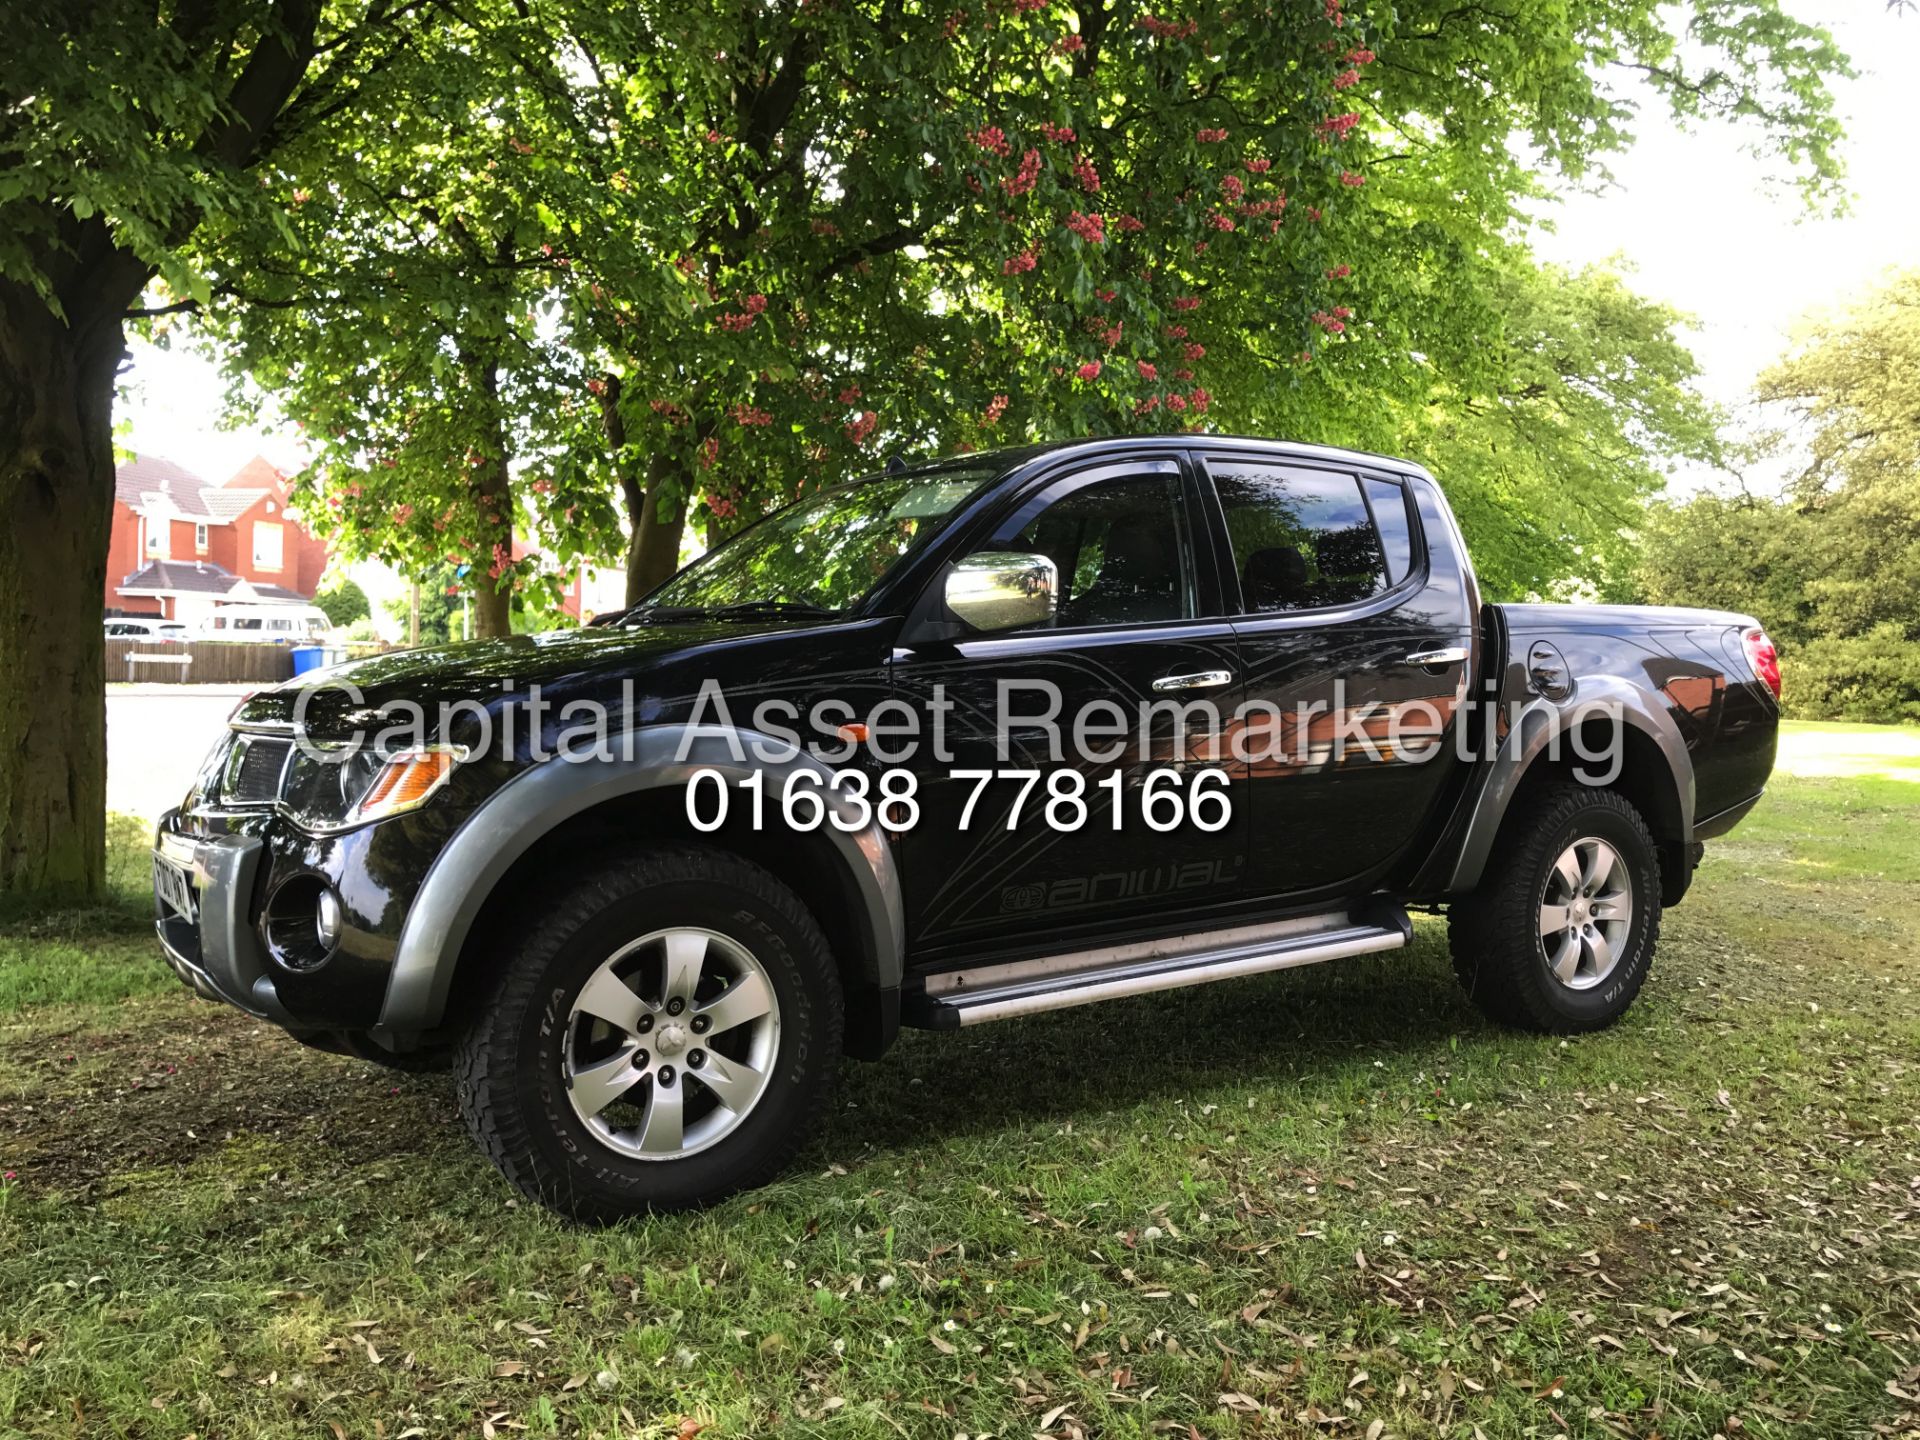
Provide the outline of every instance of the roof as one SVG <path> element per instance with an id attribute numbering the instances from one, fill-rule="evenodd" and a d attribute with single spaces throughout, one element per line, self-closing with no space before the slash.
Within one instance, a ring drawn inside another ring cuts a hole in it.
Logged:
<path id="1" fill-rule="evenodd" d="M 140 510 L 157 501 L 181 518 L 212 524 L 228 524 L 263 498 L 283 498 L 285 491 L 285 480 L 266 460 L 256 457 L 224 484 L 215 485 L 174 462 L 158 457 L 139 455 L 115 470 L 115 499 L 132 509 Z M 244 487 L 234 482 L 246 480 Z"/>
<path id="2" fill-rule="evenodd" d="M 147 592 L 163 592 L 224 595 L 240 582 L 240 578 L 220 566 L 204 562 L 183 562 L 156 560 L 148 563 L 126 578 L 119 587 L 120 593 Z"/>
<path id="3" fill-rule="evenodd" d="M 218 597 L 231 596 L 244 602 L 308 604 L 310 598 L 280 585 L 243 579 L 218 565 L 202 561 L 155 560 L 147 563 L 123 581 L 118 588 L 120 594 L 145 593 L 199 594 Z"/>

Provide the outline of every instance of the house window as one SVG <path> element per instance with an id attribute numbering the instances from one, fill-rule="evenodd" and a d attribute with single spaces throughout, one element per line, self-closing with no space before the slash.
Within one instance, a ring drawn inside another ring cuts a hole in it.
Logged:
<path id="1" fill-rule="evenodd" d="M 196 551 L 205 552 L 208 547 L 208 525 L 204 522 L 197 522 L 195 526 L 195 541 Z"/>
<path id="2" fill-rule="evenodd" d="M 276 523 L 256 522 L 253 528 L 253 564 L 257 569 L 277 571 L 283 567 L 283 527 Z"/>
<path id="3" fill-rule="evenodd" d="M 165 520 L 158 523 L 143 517 L 141 524 L 143 535 L 143 551 L 147 558 L 165 560 L 169 558 L 168 537 L 170 526 Z"/>

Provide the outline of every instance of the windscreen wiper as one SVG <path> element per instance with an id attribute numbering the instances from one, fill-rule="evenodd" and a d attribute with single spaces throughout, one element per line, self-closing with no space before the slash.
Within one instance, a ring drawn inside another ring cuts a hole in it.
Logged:
<path id="1" fill-rule="evenodd" d="M 669 623 L 707 619 L 750 619 L 787 615 L 805 618 L 838 616 L 840 611 L 803 602 L 772 600 L 752 600 L 716 606 L 678 605 L 660 605 L 637 607 L 626 613 L 618 623 L 626 626 Z"/>
<path id="2" fill-rule="evenodd" d="M 840 611 L 805 602 L 774 600 L 754 600 L 734 603 L 713 608 L 708 613 L 717 618 L 758 618 L 764 616 L 791 615 L 803 617 L 830 617 L 839 615 Z"/>

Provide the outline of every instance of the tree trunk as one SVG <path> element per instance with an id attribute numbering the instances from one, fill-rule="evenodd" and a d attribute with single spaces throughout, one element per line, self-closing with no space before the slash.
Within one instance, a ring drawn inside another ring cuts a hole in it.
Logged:
<path id="1" fill-rule="evenodd" d="M 661 452 L 650 461 L 647 488 L 637 516 L 631 510 L 633 491 L 628 488 L 632 532 L 627 563 L 626 591 L 629 605 L 668 580 L 678 569 L 681 543 L 692 493 L 691 478 L 682 467 L 676 476 L 676 460 Z M 662 500 L 666 481 L 679 480 L 679 498 L 670 501 Z"/>
<path id="2" fill-rule="evenodd" d="M 111 415 L 115 372 L 125 346 L 117 319 L 73 331 L 24 287 L 0 280 L 0 895 L 55 899 L 95 894 L 104 881 L 106 779 L 103 605 L 114 476 Z"/>
<path id="3" fill-rule="evenodd" d="M 486 453 L 475 477 L 475 502 L 481 518 L 482 554 L 475 557 L 468 579 L 473 588 L 473 623 L 475 639 L 510 635 L 512 592 L 489 573 L 503 556 L 511 562 L 515 513 L 511 485 L 507 430 L 500 411 L 498 363 L 491 353 L 474 361 L 486 407 L 478 422 Z"/>

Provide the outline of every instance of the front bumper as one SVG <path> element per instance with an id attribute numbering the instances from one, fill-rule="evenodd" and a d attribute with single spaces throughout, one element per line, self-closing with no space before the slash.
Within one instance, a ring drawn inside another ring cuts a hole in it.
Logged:
<path id="1" fill-rule="evenodd" d="M 262 839 L 244 835 L 188 836 L 173 829 L 173 811 L 161 819 L 152 859 L 155 870 L 155 927 L 166 961 L 182 981 L 203 997 L 224 1002 L 259 1018 L 287 1026 L 292 1021 L 276 990 L 263 947 L 249 917 L 264 848 Z"/>

